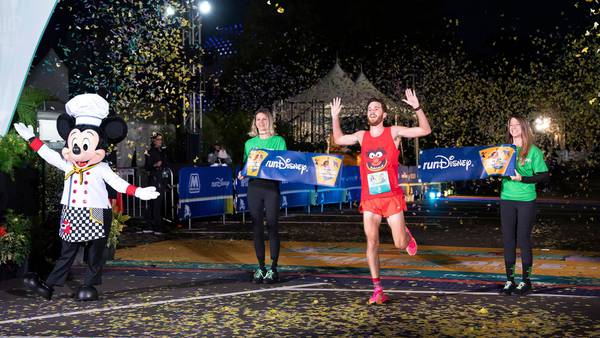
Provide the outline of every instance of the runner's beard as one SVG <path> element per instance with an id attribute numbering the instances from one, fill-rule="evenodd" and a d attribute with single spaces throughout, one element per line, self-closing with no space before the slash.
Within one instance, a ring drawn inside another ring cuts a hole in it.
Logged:
<path id="1" fill-rule="evenodd" d="M 371 126 L 376 126 L 380 124 L 383 120 L 383 115 L 380 115 L 380 116 L 373 118 L 369 117 L 369 116 L 367 117 L 368 123 Z"/>

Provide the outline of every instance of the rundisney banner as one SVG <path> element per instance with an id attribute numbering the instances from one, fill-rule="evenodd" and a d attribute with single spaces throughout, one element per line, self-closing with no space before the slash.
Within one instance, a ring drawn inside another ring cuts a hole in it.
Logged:
<path id="1" fill-rule="evenodd" d="M 252 178 L 252 177 L 297 183 L 301 183 L 326 186 L 332 187 L 338 184 L 340 174 L 342 166 L 342 157 L 338 155 L 299 152 L 261 149 L 255 149 L 250 152 L 246 164 L 242 170 L 242 175 Z"/>
<path id="2" fill-rule="evenodd" d="M 515 174 L 515 168 L 516 148 L 514 145 L 505 144 L 494 146 L 467 147 L 457 148 L 437 148 L 420 151 L 418 170 L 419 182 L 446 182 L 450 181 L 482 179 L 491 176 L 510 176 Z"/>

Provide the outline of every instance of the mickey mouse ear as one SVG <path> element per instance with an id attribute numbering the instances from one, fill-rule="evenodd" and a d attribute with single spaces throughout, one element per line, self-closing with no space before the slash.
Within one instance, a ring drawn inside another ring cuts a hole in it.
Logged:
<path id="1" fill-rule="evenodd" d="M 58 117 L 57 122 L 57 130 L 62 139 L 66 141 L 70 132 L 73 128 L 75 125 L 75 118 L 71 116 L 66 113 L 63 113 Z"/>
<path id="2" fill-rule="evenodd" d="M 114 144 L 118 143 L 124 139 L 127 135 L 128 130 L 127 125 L 123 119 L 119 117 L 113 116 L 104 119 L 100 127 L 103 131 L 105 136 L 108 143 Z"/>

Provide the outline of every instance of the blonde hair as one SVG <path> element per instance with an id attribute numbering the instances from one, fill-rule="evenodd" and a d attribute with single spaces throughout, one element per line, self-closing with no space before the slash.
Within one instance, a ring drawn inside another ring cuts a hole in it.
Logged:
<path id="1" fill-rule="evenodd" d="M 521 133 L 522 145 L 521 150 L 519 154 L 519 158 L 521 165 L 523 165 L 530 149 L 534 142 L 534 138 L 532 130 L 530 124 L 528 120 L 521 117 L 513 116 L 508 119 L 508 142 L 512 144 L 514 139 L 510 133 L 510 122 L 513 118 L 519 122 L 521 129 Z"/>
<path id="2" fill-rule="evenodd" d="M 269 136 L 271 136 L 275 135 L 275 128 L 272 114 L 268 108 L 259 108 L 255 113 L 251 125 L 250 130 L 248 133 L 249 136 L 252 137 L 258 136 L 259 134 L 258 128 L 256 126 L 256 116 L 260 113 L 261 113 L 267 116 L 268 124 L 269 124 L 268 128 Z"/>

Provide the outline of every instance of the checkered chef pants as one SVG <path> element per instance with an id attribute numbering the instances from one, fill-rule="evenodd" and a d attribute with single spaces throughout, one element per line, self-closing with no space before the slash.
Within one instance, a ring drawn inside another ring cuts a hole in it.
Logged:
<path id="1" fill-rule="evenodd" d="M 63 205 L 59 235 L 65 242 L 84 242 L 102 238 L 108 235 L 110 230 L 110 226 L 109 222 L 111 214 L 111 209 L 93 208 L 80 208 Z"/>

